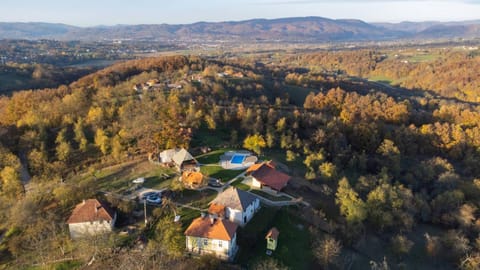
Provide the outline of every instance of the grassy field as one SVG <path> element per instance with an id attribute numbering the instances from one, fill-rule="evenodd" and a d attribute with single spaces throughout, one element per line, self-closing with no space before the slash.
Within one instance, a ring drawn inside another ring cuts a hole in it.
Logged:
<path id="1" fill-rule="evenodd" d="M 195 157 L 199 163 L 204 164 L 218 164 L 220 160 L 220 156 L 221 156 L 227 151 L 232 149 L 218 149 L 205 154 L 200 155 L 196 157 Z"/>
<path id="2" fill-rule="evenodd" d="M 377 75 L 379 76 L 373 76 L 368 78 L 369 81 L 379 82 L 388 84 L 392 84 L 393 80 L 392 79 L 382 75 Z"/>
<path id="3" fill-rule="evenodd" d="M 292 100 L 295 105 L 299 106 L 303 106 L 306 98 L 310 92 L 312 92 L 317 93 L 318 91 L 314 89 L 291 85 L 286 85 L 284 89 L 288 94 L 290 99 L 291 100 Z"/>
<path id="4" fill-rule="evenodd" d="M 202 166 L 201 168 L 201 172 L 205 175 L 214 178 L 219 179 L 224 183 L 230 180 L 243 172 L 244 171 L 238 170 L 230 170 L 224 169 L 219 165 L 209 165 L 207 166 Z"/>
<path id="5" fill-rule="evenodd" d="M 242 183 L 242 182 L 244 179 L 244 177 L 239 177 L 238 179 L 231 183 L 231 186 L 233 186 L 239 189 L 246 191 L 250 190 L 250 186 L 247 185 Z"/>
<path id="6" fill-rule="evenodd" d="M 310 269 L 310 265 L 313 259 L 310 246 L 310 234 L 306 226 L 291 212 L 284 208 L 278 210 L 274 208 L 263 207 L 239 234 L 239 243 L 245 246 L 240 246 L 240 250 L 236 260 L 241 265 L 249 268 L 259 260 L 263 260 L 269 257 L 265 254 L 266 250 L 266 244 L 265 235 L 271 227 L 276 227 L 280 232 L 277 249 L 273 252 L 272 257 L 291 269 Z"/>
<path id="7" fill-rule="evenodd" d="M 180 220 L 182 224 L 182 229 L 185 230 L 186 230 L 192 221 L 194 219 L 200 216 L 200 211 L 183 207 L 185 208 L 179 208 L 179 210 L 177 210 L 177 214 L 181 216 L 180 219 Z"/>
<path id="8" fill-rule="evenodd" d="M 274 196 L 265 192 L 264 192 L 260 190 L 251 190 L 251 192 L 263 197 L 271 201 L 289 201 L 292 200 L 288 197 L 284 196 Z"/>
<path id="9" fill-rule="evenodd" d="M 210 177 L 219 179 L 223 182 L 227 182 L 243 172 L 240 170 L 228 170 L 223 168 L 219 165 L 220 157 L 226 152 L 233 149 L 219 149 L 196 157 L 197 161 L 201 163 L 207 165 L 201 167 L 201 172 L 205 175 Z"/>
<path id="10" fill-rule="evenodd" d="M 436 60 L 440 58 L 441 57 L 439 54 L 431 53 L 426 53 L 424 54 L 415 54 L 409 57 L 408 60 L 409 61 L 418 63 L 419 62 L 431 62 Z"/>
<path id="11" fill-rule="evenodd" d="M 200 208 L 205 208 L 207 207 L 209 202 L 215 198 L 218 192 L 208 189 L 201 191 L 184 189 L 177 198 L 175 198 L 175 202 L 177 202 L 183 204 L 189 204 L 192 206 Z"/>
<path id="12" fill-rule="evenodd" d="M 147 161 L 136 161 L 134 162 L 129 162 L 102 169 L 89 173 L 80 176 L 76 176 L 66 181 L 77 182 L 91 178 L 95 178 L 96 189 L 100 191 L 120 193 L 132 188 L 135 184 L 132 183 L 132 180 L 143 176 L 146 180 L 143 186 L 148 188 L 159 189 L 164 188 L 169 186 L 171 182 L 171 178 L 165 179 L 164 174 L 174 177 L 176 172 L 172 168 L 167 168 L 152 164 Z"/>

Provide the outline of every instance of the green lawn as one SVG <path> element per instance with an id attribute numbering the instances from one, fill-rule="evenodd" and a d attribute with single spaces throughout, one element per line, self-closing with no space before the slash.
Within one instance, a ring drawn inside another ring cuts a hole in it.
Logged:
<path id="1" fill-rule="evenodd" d="M 267 199 L 271 201 L 289 201 L 292 200 L 288 197 L 284 196 L 278 196 L 278 197 L 267 193 L 260 190 L 251 190 L 250 192 L 254 193 Z"/>
<path id="2" fill-rule="evenodd" d="M 242 177 L 239 177 L 238 179 L 231 183 L 231 186 L 233 186 L 239 189 L 246 191 L 250 190 L 250 186 L 247 185 L 242 183 L 242 181 L 246 178 Z"/>
<path id="3" fill-rule="evenodd" d="M 171 184 L 174 178 L 173 176 L 168 178 L 158 175 L 154 175 L 156 176 L 147 177 L 144 182 L 143 187 L 147 188 L 158 189 L 168 188 Z"/>
<path id="4" fill-rule="evenodd" d="M 438 54 L 416 54 L 408 58 L 408 61 L 415 62 L 429 62 L 434 61 L 440 58 L 440 55 Z"/>
<path id="5" fill-rule="evenodd" d="M 192 221 L 194 219 L 200 216 L 200 211 L 188 208 L 180 208 L 177 210 L 177 214 L 181 216 L 180 219 L 180 220 L 182 224 L 182 229 L 185 230 L 186 230 Z"/>
<path id="6" fill-rule="evenodd" d="M 184 189 L 180 194 L 176 196 L 175 201 L 176 202 L 183 204 L 191 204 L 191 206 L 193 206 L 201 208 L 206 208 L 209 202 L 215 198 L 218 192 L 208 189 L 201 191 Z"/>
<path id="7" fill-rule="evenodd" d="M 304 175 L 306 171 L 306 167 L 303 163 L 304 158 L 301 156 L 297 157 L 294 161 L 287 161 L 286 158 L 286 154 L 285 150 L 277 149 L 266 149 L 263 154 L 262 160 L 273 160 L 284 164 L 287 165 L 290 170 L 289 176 L 290 175 Z"/>
<path id="8" fill-rule="evenodd" d="M 201 168 L 201 172 L 205 175 L 214 178 L 219 179 L 224 183 L 230 180 L 243 172 L 244 171 L 238 170 L 230 170 L 224 169 L 219 165 L 208 165 L 206 166 L 202 166 Z"/>
<path id="9" fill-rule="evenodd" d="M 379 82 L 388 84 L 392 84 L 393 80 L 392 79 L 382 75 L 376 75 L 378 76 L 373 76 L 368 78 L 368 80 L 376 82 Z"/>
<path id="10" fill-rule="evenodd" d="M 236 261 L 241 264 L 250 267 L 257 261 L 269 258 L 266 254 L 266 244 L 265 235 L 272 226 L 276 227 L 280 232 L 277 249 L 273 252 L 272 257 L 291 269 L 310 269 L 310 265 L 313 259 L 310 246 L 310 234 L 306 225 L 296 217 L 295 213 L 290 212 L 284 208 L 278 210 L 274 208 L 263 207 L 249 223 L 246 227 L 240 230 L 239 235 L 239 245 L 243 244 L 240 248 Z"/>
<path id="11" fill-rule="evenodd" d="M 212 151 L 208 153 L 195 157 L 199 163 L 204 164 L 219 164 L 220 158 L 220 156 L 224 154 L 225 152 L 229 150 L 230 149 L 220 149 L 218 150 Z"/>

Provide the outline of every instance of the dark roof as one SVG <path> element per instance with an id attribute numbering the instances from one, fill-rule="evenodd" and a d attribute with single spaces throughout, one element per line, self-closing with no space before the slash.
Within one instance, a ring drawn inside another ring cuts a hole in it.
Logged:
<path id="1" fill-rule="evenodd" d="M 243 211 L 253 202 L 257 199 L 257 197 L 245 191 L 238 189 L 234 187 L 230 187 L 224 191 L 217 196 L 210 204 L 222 205 L 229 208 L 234 209 L 238 209 Z"/>
<path id="2" fill-rule="evenodd" d="M 103 202 L 96 199 L 89 199 L 84 201 L 81 203 L 77 204 L 71 215 L 67 221 L 67 224 L 88 222 L 95 221 L 99 221 L 103 220 L 109 222 L 113 220 L 115 213 L 110 207 Z"/>
<path id="3" fill-rule="evenodd" d="M 213 219 L 207 216 L 208 217 L 200 217 L 192 221 L 192 222 L 185 232 L 185 235 L 188 236 L 199 237 L 211 239 L 217 239 L 229 241 L 234 237 L 237 229 L 238 225 L 228 220 L 220 219 Z"/>
<path id="4" fill-rule="evenodd" d="M 251 176 L 263 184 L 272 188 L 279 191 L 286 186 L 291 177 L 288 175 L 276 170 L 271 163 L 264 163 L 260 166 L 255 166 L 252 170 Z"/>

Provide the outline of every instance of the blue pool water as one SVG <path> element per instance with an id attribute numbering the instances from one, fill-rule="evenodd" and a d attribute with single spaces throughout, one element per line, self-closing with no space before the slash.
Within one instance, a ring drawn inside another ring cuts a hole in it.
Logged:
<path id="1" fill-rule="evenodd" d="M 233 164 L 242 164 L 245 158 L 245 155 L 234 155 L 231 159 L 230 163 L 231 162 Z"/>

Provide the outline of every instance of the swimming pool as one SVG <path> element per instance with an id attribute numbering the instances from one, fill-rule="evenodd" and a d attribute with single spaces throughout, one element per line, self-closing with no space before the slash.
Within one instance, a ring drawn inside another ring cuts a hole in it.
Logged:
<path id="1" fill-rule="evenodd" d="M 231 164 L 242 164 L 246 156 L 244 155 L 240 155 L 237 154 L 233 155 L 230 161 Z"/>

